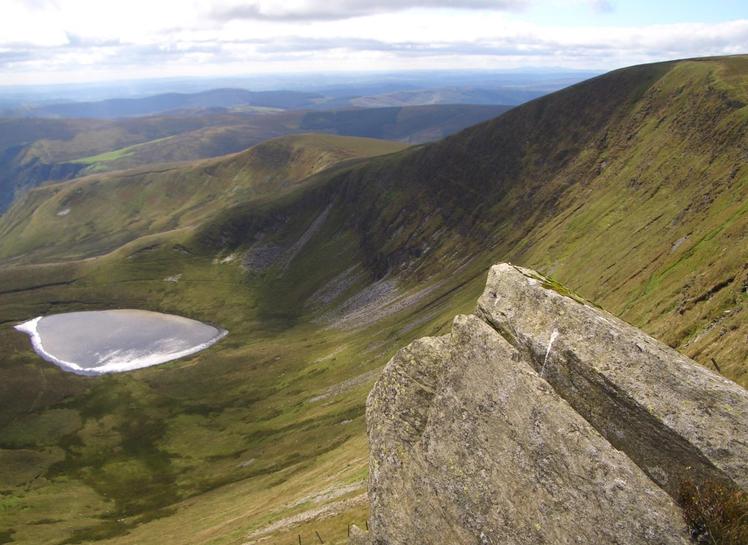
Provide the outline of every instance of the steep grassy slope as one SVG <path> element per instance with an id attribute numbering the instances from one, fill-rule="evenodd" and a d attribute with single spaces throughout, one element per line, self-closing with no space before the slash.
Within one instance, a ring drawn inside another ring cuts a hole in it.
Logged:
<path id="1" fill-rule="evenodd" d="M 547 271 L 569 286 L 738 382 L 748 383 L 745 306 L 748 256 L 747 230 L 746 103 L 746 56 L 644 66 L 613 72 L 510 111 L 494 121 L 470 129 L 431 146 L 418 148 L 334 175 L 316 191 L 326 203 L 335 196 L 349 227 L 355 229 L 369 266 L 379 277 L 392 270 L 416 283 L 468 260 L 509 259 Z M 243 243 L 227 233 L 247 231 L 239 210 L 214 229 L 229 245 Z"/>
<path id="2" fill-rule="evenodd" d="M 270 192 L 276 197 L 307 177 L 344 160 L 388 153 L 403 149 L 403 144 L 379 140 L 323 135 L 299 135 L 270 141 L 233 156 L 182 165 L 164 165 L 104 175 L 94 175 L 74 181 L 43 186 L 30 191 L 8 212 L 0 218 L 0 259 L 14 257 L 27 261 L 47 256 L 62 259 L 86 257 L 107 252 L 144 235 L 194 227 L 202 221 L 235 204 L 252 200 Z"/>
<path id="3" fill-rule="evenodd" d="M 0 476 L 0 535 L 20 543 L 102 542 L 111 544 L 295 542 L 297 534 L 312 543 L 318 530 L 327 543 L 344 543 L 347 522 L 361 523 L 367 509 L 361 496 L 367 469 L 362 417 L 365 394 L 388 356 L 411 339 L 444 331 L 455 313 L 470 311 L 483 286 L 486 265 L 502 259 L 533 266 L 711 367 L 746 386 L 748 219 L 748 139 L 748 58 L 732 57 L 650 65 L 618 71 L 511 110 L 499 118 L 433 144 L 368 159 L 339 163 L 304 180 L 314 161 L 301 160 L 295 172 L 288 142 L 230 158 L 177 169 L 178 176 L 150 177 L 131 194 L 117 194 L 130 205 L 103 204 L 110 190 L 125 191 L 127 175 L 115 174 L 37 190 L 4 218 L 0 244 L 6 260 L 0 274 L 0 455 L 7 469 Z M 128 374 L 92 380 L 67 374 L 39 361 L 11 325 L 42 313 L 125 306 L 172 312 L 221 324 L 231 332 L 223 342 L 192 358 Z M 172 190 L 170 200 L 140 199 L 152 186 L 160 197 L 173 178 L 190 186 L 190 195 Z M 134 222 L 119 235 L 128 206 L 141 209 L 150 222 Z M 236 176 L 246 176 L 247 193 L 234 201 L 230 192 Z M 190 177 L 193 172 L 210 178 L 221 190 L 214 193 Z M 79 202 L 61 217 L 61 195 Z M 276 184 L 293 176 L 295 181 L 277 195 Z M 320 145 L 316 137 L 306 136 L 302 147 Z M 67 230 L 55 221 L 73 219 Z M 247 166 L 228 168 L 242 157 Z"/>

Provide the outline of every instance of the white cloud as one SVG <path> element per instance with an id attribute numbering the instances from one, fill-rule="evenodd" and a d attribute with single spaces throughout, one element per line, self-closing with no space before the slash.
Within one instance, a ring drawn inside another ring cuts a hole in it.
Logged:
<path id="1" fill-rule="evenodd" d="M 525 22 L 522 11 L 512 11 L 527 4 L 529 0 L 467 0 L 463 2 L 440 0 L 337 0 L 292 0 L 283 3 L 260 0 L 241 3 L 259 9 L 262 17 L 237 18 L 226 15 L 239 4 L 234 0 L 130 0 L 123 2 L 76 0 L 3 0 L 3 16 L 0 20 L 0 75 L 5 83 L 177 75 L 204 75 L 275 71 L 305 71 L 434 68 L 508 68 L 526 65 L 602 69 L 669 58 L 748 52 L 748 20 L 706 24 L 678 24 L 636 27 L 541 26 Z M 611 9 L 607 0 L 545 0 L 556 7 L 563 2 L 593 9 Z"/>
<path id="2" fill-rule="evenodd" d="M 291 21 L 336 20 L 383 13 L 388 13 L 412 9 L 437 8 L 502 11 L 522 9 L 531 4 L 530 0 L 286 0 L 282 2 L 275 0 L 247 0 L 239 2 L 229 2 L 212 10 L 212 15 L 221 20 L 241 19 Z"/>

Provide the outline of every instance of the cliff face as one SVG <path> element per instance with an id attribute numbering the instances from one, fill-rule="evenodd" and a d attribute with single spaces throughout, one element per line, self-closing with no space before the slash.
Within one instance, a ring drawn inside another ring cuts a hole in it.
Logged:
<path id="1" fill-rule="evenodd" d="M 493 267 L 474 316 L 457 316 L 450 335 L 417 340 L 394 356 L 368 398 L 367 411 L 370 457 L 371 535 L 355 539 L 380 545 L 411 544 L 492 544 L 585 543 L 654 544 L 689 543 L 688 530 L 674 499 L 684 482 L 712 482 L 744 490 L 748 487 L 748 391 L 708 371 L 636 329 L 585 302 L 532 271 L 504 264 Z"/>

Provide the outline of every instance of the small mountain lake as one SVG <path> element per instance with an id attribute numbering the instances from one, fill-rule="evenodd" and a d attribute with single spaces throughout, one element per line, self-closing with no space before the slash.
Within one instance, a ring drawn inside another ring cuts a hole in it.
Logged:
<path id="1" fill-rule="evenodd" d="M 225 336 L 227 331 L 198 321 L 178 316 L 142 310 L 122 309 L 114 310 L 74 312 L 34 318 L 15 328 L 29 335 L 35 350 L 42 358 L 76 374 L 93 375 L 128 371 L 156 365 L 194 354 L 210 346 Z"/>

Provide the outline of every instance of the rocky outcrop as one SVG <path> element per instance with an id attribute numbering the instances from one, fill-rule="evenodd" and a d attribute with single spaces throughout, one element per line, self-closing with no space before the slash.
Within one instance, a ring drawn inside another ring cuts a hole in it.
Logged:
<path id="1" fill-rule="evenodd" d="M 740 386 L 710 371 L 619 319 L 568 294 L 554 283 L 532 271 L 502 263 L 491 269 L 486 288 L 478 303 L 477 313 L 516 346 L 537 372 L 615 447 L 625 452 L 661 487 L 674 495 L 684 481 L 714 481 L 748 490 L 748 392 Z"/>
<path id="2" fill-rule="evenodd" d="M 356 537 L 357 542 L 377 545 L 452 544 L 684 544 L 690 542 L 682 514 L 672 498 L 684 481 L 713 481 L 745 489 L 748 437 L 748 392 L 706 370 L 625 323 L 587 303 L 534 272 L 505 264 L 494 267 L 475 315 L 456 317 L 450 335 L 417 340 L 396 354 L 373 389 L 367 403 L 370 463 L 371 534 Z"/>

